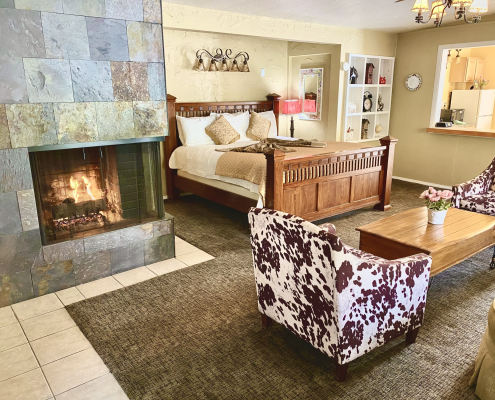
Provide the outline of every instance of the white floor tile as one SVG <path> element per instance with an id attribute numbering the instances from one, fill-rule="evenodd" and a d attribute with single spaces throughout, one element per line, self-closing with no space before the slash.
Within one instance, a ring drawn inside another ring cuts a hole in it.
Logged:
<path id="1" fill-rule="evenodd" d="M 38 368 L 7 380 L 0 385 L 0 399 L 11 400 L 47 400 L 52 398 L 52 394 L 40 368 Z"/>
<path id="2" fill-rule="evenodd" d="M 70 328 L 76 326 L 74 321 L 65 309 L 61 309 L 37 317 L 22 321 L 21 324 L 29 341 L 32 341 Z"/>
<path id="3" fill-rule="evenodd" d="M 67 306 L 74 303 L 79 301 L 84 300 L 84 297 L 75 286 L 67 289 L 55 293 L 64 305 L 65 306 Z"/>
<path id="4" fill-rule="evenodd" d="M 55 294 L 51 292 L 51 294 L 46 295 L 12 305 L 12 308 L 16 315 L 19 320 L 24 320 L 59 309 L 63 308 L 63 305 Z"/>
<path id="5" fill-rule="evenodd" d="M 176 257 L 178 260 L 189 266 L 190 266 L 204 262 L 214 259 L 214 257 L 201 250 L 200 250 L 193 252 L 189 253 L 179 256 Z"/>
<path id="6" fill-rule="evenodd" d="M 118 383 L 112 374 L 108 374 L 56 396 L 56 400 L 128 400 L 127 396 Z"/>
<path id="7" fill-rule="evenodd" d="M 7 307 L 0 308 L 0 327 L 1 327 L 16 323 L 17 319 L 14 314 L 11 307 L 7 305 Z"/>
<path id="8" fill-rule="evenodd" d="M 52 391 L 56 396 L 60 394 L 104 375 L 108 373 L 108 369 L 93 348 L 91 348 L 61 359 L 41 367 L 43 371 Z"/>
<path id="9" fill-rule="evenodd" d="M 42 338 L 30 343 L 35 355 L 42 366 L 68 356 L 92 347 L 90 343 L 78 327 L 74 327 Z"/>
<path id="10" fill-rule="evenodd" d="M 16 347 L 28 342 L 21 327 L 19 323 L 16 323 L 0 328 L 0 352 L 15 347 Z"/>
<path id="11" fill-rule="evenodd" d="M 176 246 L 175 251 L 176 257 L 182 255 L 196 251 L 200 250 L 199 249 L 192 245 L 188 243 L 184 242 L 178 242 L 180 243 L 176 243 Z"/>
<path id="12" fill-rule="evenodd" d="M 146 267 L 142 267 L 134 269 L 114 275 L 113 276 L 118 282 L 124 286 L 128 286 L 150 279 L 156 277 L 156 275 Z"/>
<path id="13" fill-rule="evenodd" d="M 186 267 L 188 266 L 175 258 L 170 259 L 166 260 L 153 264 L 147 266 L 151 271 L 157 275 L 161 275 L 175 271 Z"/>
<path id="14" fill-rule="evenodd" d="M 174 241 L 175 239 L 175 243 L 184 242 L 184 240 L 176 236 L 175 235 Z"/>
<path id="15" fill-rule="evenodd" d="M 109 292 L 122 288 L 123 286 L 111 276 L 99 280 L 87 283 L 77 286 L 77 288 L 82 294 L 85 298 L 89 298 L 93 297 Z"/>
<path id="16" fill-rule="evenodd" d="M 14 348 L 0 352 L 0 382 L 40 367 L 28 343 Z"/>

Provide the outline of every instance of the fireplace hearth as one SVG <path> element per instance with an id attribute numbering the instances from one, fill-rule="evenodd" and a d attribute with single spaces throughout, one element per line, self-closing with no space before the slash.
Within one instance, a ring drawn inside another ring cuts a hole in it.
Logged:
<path id="1" fill-rule="evenodd" d="M 32 152 L 30 158 L 43 244 L 51 244 L 84 237 L 158 220 L 164 216 L 160 188 L 159 151 L 157 142 L 150 143 L 138 143 Z"/>

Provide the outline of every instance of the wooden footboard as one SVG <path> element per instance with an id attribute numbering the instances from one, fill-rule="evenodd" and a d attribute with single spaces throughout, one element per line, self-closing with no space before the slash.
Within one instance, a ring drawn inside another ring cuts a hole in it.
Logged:
<path id="1" fill-rule="evenodd" d="M 381 146 L 377 147 L 347 151 L 325 155 L 312 156 L 286 160 L 283 152 L 276 150 L 266 155 L 267 164 L 266 207 L 286 212 L 313 221 L 367 206 L 373 205 L 383 211 L 390 209 L 390 195 L 395 147 L 397 139 L 390 137 L 380 139 Z"/>

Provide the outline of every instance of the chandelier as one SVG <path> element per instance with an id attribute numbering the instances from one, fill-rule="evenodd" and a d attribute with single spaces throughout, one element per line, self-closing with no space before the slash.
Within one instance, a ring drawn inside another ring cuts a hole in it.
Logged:
<path id="1" fill-rule="evenodd" d="M 416 0 L 416 1 L 411 11 L 419 13 L 415 18 L 416 23 L 428 23 L 432 18 L 436 27 L 441 26 L 446 10 L 455 7 L 455 19 L 458 20 L 464 19 L 465 23 L 479 23 L 481 20 L 481 13 L 484 13 L 488 11 L 488 0 L 436 0 L 432 3 L 430 11 L 428 0 Z M 425 22 L 422 14 L 427 12 L 430 12 L 429 17 Z M 472 19 L 468 19 L 467 15 L 467 11 L 474 13 Z"/>

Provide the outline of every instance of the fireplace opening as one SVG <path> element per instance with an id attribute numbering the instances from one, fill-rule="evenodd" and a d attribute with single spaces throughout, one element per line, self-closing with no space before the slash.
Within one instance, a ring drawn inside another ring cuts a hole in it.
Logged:
<path id="1" fill-rule="evenodd" d="M 163 218 L 163 204 L 161 187 L 159 146 L 157 142 L 151 142 L 43 151 L 30 153 L 30 158 L 43 244 L 51 244 L 93 235 L 145 223 Z"/>

